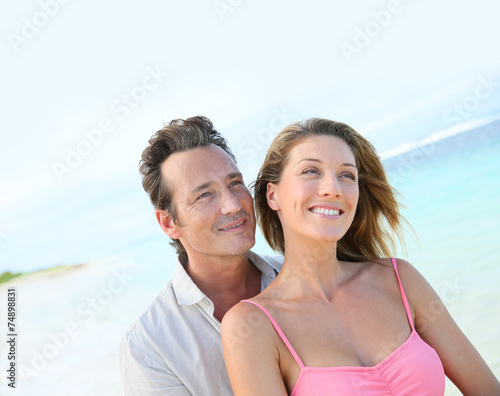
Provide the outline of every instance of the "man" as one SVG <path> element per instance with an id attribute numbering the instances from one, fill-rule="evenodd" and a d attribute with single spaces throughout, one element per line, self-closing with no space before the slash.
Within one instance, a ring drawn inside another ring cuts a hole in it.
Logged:
<path id="1" fill-rule="evenodd" d="M 123 337 L 119 353 L 125 396 L 169 395 L 220 396 L 233 395 L 224 363 L 220 335 L 220 323 L 225 313 L 240 300 L 254 297 L 273 280 L 281 267 L 282 259 L 261 257 L 248 250 L 255 244 L 255 220 L 252 197 L 245 186 L 234 157 L 225 140 L 213 127 L 212 123 L 206 117 L 194 117 L 184 120 L 173 120 L 152 137 L 143 153 L 140 168 L 144 188 L 153 203 L 157 220 L 163 231 L 171 238 L 178 255 L 172 278 L 148 308 Z"/>

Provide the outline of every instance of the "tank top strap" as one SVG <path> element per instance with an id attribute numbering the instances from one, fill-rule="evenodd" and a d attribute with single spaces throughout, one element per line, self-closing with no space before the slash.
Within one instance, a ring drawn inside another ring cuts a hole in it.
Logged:
<path id="1" fill-rule="evenodd" d="M 242 302 L 246 302 L 254 305 L 261 309 L 267 316 L 272 324 L 274 328 L 286 346 L 298 364 L 301 369 L 305 367 L 305 366 L 297 354 L 285 335 L 274 319 L 268 311 L 264 307 L 257 303 L 253 301 L 247 300 L 241 300 Z"/>
<path id="2" fill-rule="evenodd" d="M 397 277 L 401 294 L 404 305 L 407 315 L 412 331 L 416 330 L 415 329 L 411 312 L 407 298 L 400 278 L 398 271 L 396 258 L 391 258 L 391 259 L 395 273 Z"/>

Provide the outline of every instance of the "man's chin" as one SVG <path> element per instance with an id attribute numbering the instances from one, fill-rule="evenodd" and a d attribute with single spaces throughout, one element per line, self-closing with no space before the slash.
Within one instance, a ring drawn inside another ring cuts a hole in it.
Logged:
<path id="1" fill-rule="evenodd" d="M 225 255 L 230 256 L 238 256 L 244 254 L 254 247 L 255 243 L 255 238 L 250 241 L 245 242 L 247 243 L 243 243 L 239 246 L 234 246 L 238 244 L 231 244 L 233 245 L 227 247 Z"/>
<path id="2" fill-rule="evenodd" d="M 222 257 L 239 256 L 244 254 L 254 246 L 256 241 L 254 235 L 240 235 L 235 238 L 215 238 L 210 241 L 206 241 L 202 244 L 191 245 L 189 244 L 184 244 L 189 257 L 190 251 L 194 257 L 194 255 L 201 255 L 215 257 Z"/>

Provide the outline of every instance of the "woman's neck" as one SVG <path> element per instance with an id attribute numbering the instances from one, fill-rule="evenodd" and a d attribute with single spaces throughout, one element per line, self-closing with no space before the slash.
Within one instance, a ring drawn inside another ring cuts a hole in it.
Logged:
<path id="1" fill-rule="evenodd" d="M 330 299 L 334 291 L 348 276 L 345 271 L 345 266 L 337 258 L 337 246 L 336 242 L 321 243 L 315 240 L 306 240 L 302 237 L 301 240 L 287 240 L 283 268 L 280 275 L 282 281 L 292 286 L 291 292 L 303 295 L 323 295 L 325 298 Z"/>

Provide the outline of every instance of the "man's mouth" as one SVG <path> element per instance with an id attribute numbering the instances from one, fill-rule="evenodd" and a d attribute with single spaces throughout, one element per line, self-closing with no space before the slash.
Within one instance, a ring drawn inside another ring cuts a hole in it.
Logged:
<path id="1" fill-rule="evenodd" d="M 235 229 L 242 226 L 246 221 L 246 219 L 242 219 L 236 223 L 224 228 L 220 228 L 219 231 L 226 231 L 230 230 Z"/>

